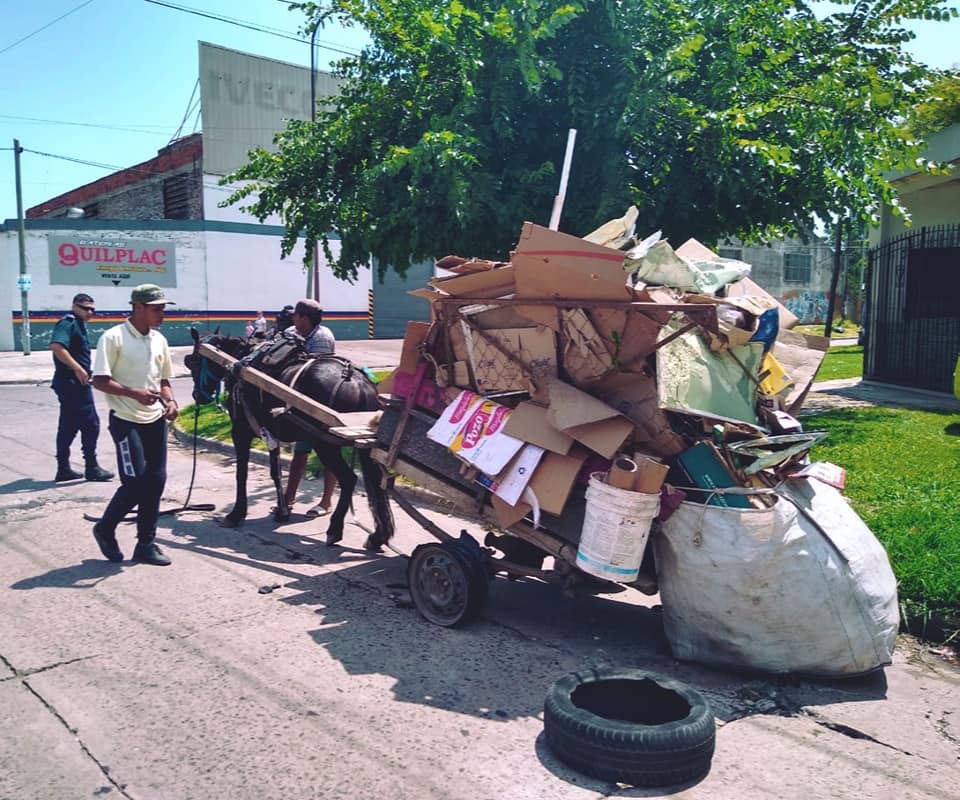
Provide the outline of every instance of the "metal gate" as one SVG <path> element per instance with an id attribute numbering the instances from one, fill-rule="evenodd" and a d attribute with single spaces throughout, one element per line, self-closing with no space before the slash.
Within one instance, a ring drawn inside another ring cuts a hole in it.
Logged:
<path id="1" fill-rule="evenodd" d="M 887 241 L 870 251 L 867 278 L 866 342 L 864 364 L 865 379 L 943 392 L 952 392 L 952 376 L 960 348 L 960 224 L 924 228 L 906 233 Z"/>

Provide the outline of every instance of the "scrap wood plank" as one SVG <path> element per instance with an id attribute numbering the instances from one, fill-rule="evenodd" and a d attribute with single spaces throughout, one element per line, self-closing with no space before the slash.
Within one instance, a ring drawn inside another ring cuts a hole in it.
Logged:
<path id="1" fill-rule="evenodd" d="M 245 382 L 254 385 L 327 427 L 346 427 L 346 423 L 334 410 L 303 394 L 294 390 L 266 374 L 247 365 L 240 369 L 239 377 Z M 208 344 L 199 344 L 199 353 L 229 370 L 238 360 Z"/>

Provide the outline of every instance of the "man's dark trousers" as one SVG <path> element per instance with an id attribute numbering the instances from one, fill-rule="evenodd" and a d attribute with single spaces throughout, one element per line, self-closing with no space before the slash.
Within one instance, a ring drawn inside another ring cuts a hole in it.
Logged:
<path id="1" fill-rule="evenodd" d="M 58 429 L 56 441 L 56 455 L 58 465 L 69 467 L 70 448 L 79 430 L 80 431 L 82 451 L 87 464 L 96 464 L 97 445 L 100 429 L 100 421 L 95 406 L 92 386 L 74 383 L 54 388 L 59 400 L 60 410 Z"/>
<path id="2" fill-rule="evenodd" d="M 117 449 L 117 462 L 121 483 L 98 524 L 99 529 L 111 535 L 129 511 L 137 507 L 137 537 L 140 544 L 150 544 L 155 538 L 160 502 L 166 479 L 167 445 L 167 423 L 165 418 L 146 424 L 133 423 L 119 418 L 112 410 L 109 417 L 108 427 Z"/>

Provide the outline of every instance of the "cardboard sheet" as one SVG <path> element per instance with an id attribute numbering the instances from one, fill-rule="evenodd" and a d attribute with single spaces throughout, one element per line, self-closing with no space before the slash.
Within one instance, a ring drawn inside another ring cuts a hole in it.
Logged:
<path id="1" fill-rule="evenodd" d="M 565 456 L 547 451 L 543 457 L 528 485 L 536 497 L 542 511 L 556 515 L 562 514 L 566 502 L 580 472 L 588 457 L 588 453 L 578 447 Z M 495 498 L 493 504 L 500 523 L 504 528 L 522 519 L 533 510 L 528 503 L 522 501 L 512 506 Z"/>
<path id="2" fill-rule="evenodd" d="M 547 384 L 550 401 L 547 418 L 550 424 L 605 458 L 610 459 L 634 430 L 634 423 L 623 416 L 615 409 L 598 399 L 558 379 L 553 379 Z"/>
<path id="3" fill-rule="evenodd" d="M 807 335 L 791 331 L 781 330 L 771 352 L 795 383 L 783 399 L 783 410 L 792 415 L 797 415 L 830 345 L 830 341 L 826 337 Z"/>
<path id="4" fill-rule="evenodd" d="M 556 453 L 565 454 L 569 451 L 574 441 L 571 437 L 551 425 L 547 417 L 547 408 L 532 402 L 522 402 L 514 409 L 507 423 L 505 430 L 508 434 Z"/>
<path id="5" fill-rule="evenodd" d="M 464 326 L 463 334 L 466 344 L 467 355 L 478 389 L 485 393 L 496 391 L 525 391 L 537 397 L 537 388 L 544 385 L 549 378 L 557 374 L 555 333 L 547 328 L 539 326 L 531 328 L 507 329 L 478 332 Z M 506 355 L 489 340 L 495 341 L 513 357 Z"/>
<path id="6" fill-rule="evenodd" d="M 725 290 L 725 296 L 729 299 L 733 299 L 746 296 L 755 297 L 761 297 L 772 302 L 778 309 L 780 326 L 781 330 L 789 330 L 797 324 L 798 318 L 790 310 L 747 276 L 737 281 L 728 285 Z"/>
<path id="7" fill-rule="evenodd" d="M 432 287 L 452 296 L 470 298 L 496 298 L 515 292 L 514 269 L 511 265 L 500 268 L 469 273 L 450 278 L 435 278 L 429 283 Z"/>
<path id="8" fill-rule="evenodd" d="M 542 448 L 526 443 L 500 473 L 493 477 L 483 474 L 478 477 L 477 482 L 489 489 L 495 495 L 511 506 L 517 505 L 536 468 L 546 451 Z"/>
<path id="9" fill-rule="evenodd" d="M 492 401 L 486 400 L 479 404 L 472 405 L 460 429 L 448 447 L 454 454 L 488 475 L 498 475 L 524 445 L 523 441 L 507 435 L 504 431 L 504 426 L 510 414 L 510 409 Z"/>

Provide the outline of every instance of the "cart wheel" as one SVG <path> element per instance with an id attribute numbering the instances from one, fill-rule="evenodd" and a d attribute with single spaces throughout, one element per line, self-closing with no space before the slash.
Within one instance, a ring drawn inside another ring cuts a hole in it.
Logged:
<path id="1" fill-rule="evenodd" d="M 456 626 L 477 616 L 487 596 L 487 584 L 485 576 L 453 541 L 439 544 L 432 543 L 420 545 L 413 551 L 408 567 L 408 580 L 411 596 L 419 612 L 429 621 L 439 626 L 448 627 Z"/>

